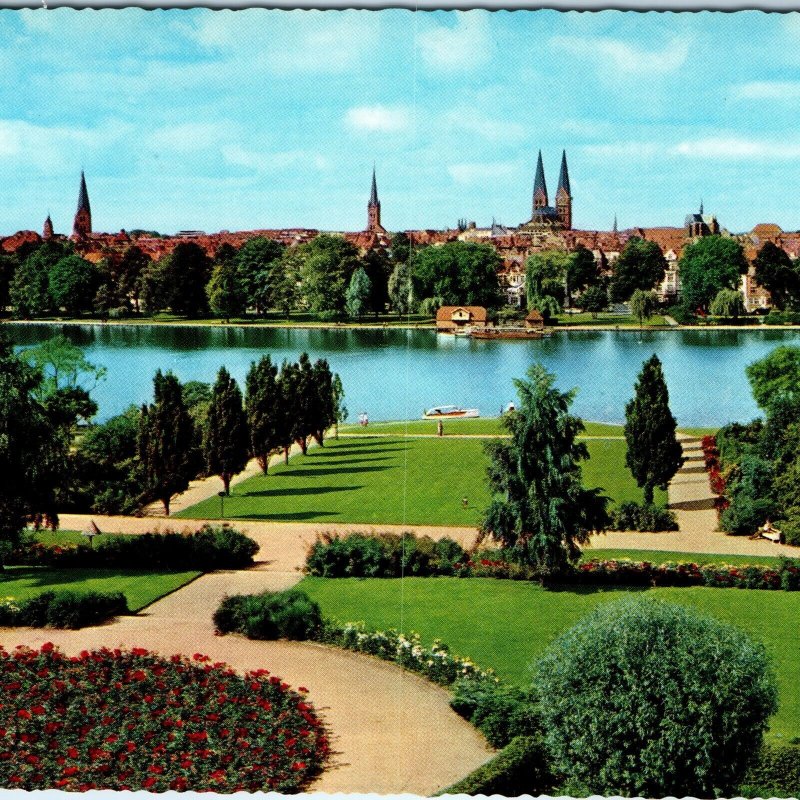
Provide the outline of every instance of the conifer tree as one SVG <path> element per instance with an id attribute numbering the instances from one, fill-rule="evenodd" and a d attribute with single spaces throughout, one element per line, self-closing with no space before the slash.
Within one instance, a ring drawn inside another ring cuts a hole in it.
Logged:
<path id="1" fill-rule="evenodd" d="M 486 448 L 490 460 L 488 479 L 494 497 L 484 516 L 481 527 L 482 536 L 491 535 L 509 549 L 520 562 L 537 568 L 542 577 L 557 572 L 575 561 L 580 553 L 579 545 L 586 542 L 593 531 L 604 529 L 608 521 L 605 509 L 607 498 L 601 496 L 599 489 L 583 488 L 580 461 L 589 457 L 586 445 L 575 440 L 584 427 L 581 420 L 568 413 L 575 391 L 563 393 L 553 387 L 555 377 L 539 364 L 534 364 L 528 371 L 528 380 L 515 380 L 521 402 L 515 412 L 504 416 L 503 423 L 510 434 L 509 440 L 490 442 Z"/>
<path id="2" fill-rule="evenodd" d="M 669 396 L 660 361 L 655 353 L 643 366 L 635 386 L 635 395 L 626 407 L 626 421 L 624 429 L 627 446 L 626 463 L 637 483 L 643 489 L 645 505 L 652 505 L 654 488 L 666 489 L 669 482 L 683 463 L 682 448 L 676 437 L 676 421 L 669 408 Z"/>
<path id="3" fill-rule="evenodd" d="M 258 363 L 253 362 L 246 377 L 246 392 L 245 406 L 250 433 L 250 441 L 252 454 L 257 460 L 264 474 L 268 472 L 269 457 L 271 452 L 282 445 L 279 415 L 283 412 L 279 396 L 278 371 L 268 355 L 264 355 Z"/>
<path id="4" fill-rule="evenodd" d="M 299 366 L 295 363 L 284 361 L 281 368 L 277 383 L 278 390 L 276 400 L 275 420 L 276 424 L 276 437 L 278 444 L 283 450 L 285 463 L 288 464 L 291 445 L 295 440 L 297 404 L 297 399 L 300 383 Z"/>
<path id="5" fill-rule="evenodd" d="M 372 290 L 372 283 L 363 267 L 358 267 L 352 275 L 346 294 L 345 310 L 350 318 L 360 320 L 368 309 L 368 305 Z"/>
<path id="6" fill-rule="evenodd" d="M 203 438 L 203 450 L 208 474 L 218 474 L 223 481 L 225 494 L 229 494 L 231 478 L 244 470 L 249 459 L 250 449 L 250 438 L 247 417 L 244 409 L 242 395 L 237 383 L 230 375 L 225 367 L 221 367 L 212 391 Z"/>
<path id="7" fill-rule="evenodd" d="M 214 266 L 211 278 L 206 288 L 210 307 L 217 314 L 223 317 L 229 323 L 231 316 L 241 316 L 246 311 L 246 297 L 240 279 L 236 264 L 230 260 L 221 260 Z"/>
<path id="8" fill-rule="evenodd" d="M 181 385 L 175 376 L 169 372 L 164 375 L 159 369 L 154 378 L 154 404 L 142 407 L 139 428 L 138 451 L 144 496 L 160 500 L 163 504 L 165 512 L 169 516 L 171 499 L 175 494 L 185 491 L 198 471 L 196 453 L 197 437 L 194 424 L 183 399 Z"/>

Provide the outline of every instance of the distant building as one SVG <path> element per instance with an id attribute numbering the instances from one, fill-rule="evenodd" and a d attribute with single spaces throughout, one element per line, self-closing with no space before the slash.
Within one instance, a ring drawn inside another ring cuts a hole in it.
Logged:
<path id="1" fill-rule="evenodd" d="M 42 237 L 45 241 L 51 239 L 54 235 L 54 231 L 52 221 L 49 213 L 43 225 L 43 230 Z"/>
<path id="2" fill-rule="evenodd" d="M 701 201 L 698 213 L 690 214 L 686 216 L 685 221 L 686 237 L 693 239 L 700 238 L 706 236 L 720 234 L 720 227 L 715 215 L 705 214 L 702 199 Z"/>
<path id="3" fill-rule="evenodd" d="M 82 170 L 77 210 L 74 218 L 72 238 L 78 240 L 89 238 L 92 232 L 92 226 L 91 211 L 84 172 Z"/>
<path id="4" fill-rule="evenodd" d="M 367 209 L 368 214 L 367 225 L 367 231 L 372 233 L 381 234 L 388 233 L 381 223 L 381 205 L 378 196 L 375 167 L 373 169 L 371 191 Z"/>
<path id="5" fill-rule="evenodd" d="M 562 154 L 561 168 L 554 206 L 549 205 L 549 201 L 543 165 L 541 149 L 538 156 L 532 199 L 532 214 L 530 220 L 519 227 L 518 232 L 538 231 L 543 228 L 558 230 L 572 230 L 572 199 L 568 169 L 565 150 Z"/>
<path id="6" fill-rule="evenodd" d="M 444 332 L 452 332 L 457 329 L 464 328 L 484 328 L 487 324 L 487 311 L 485 307 L 475 306 L 443 306 L 437 310 L 436 323 L 437 331 Z"/>

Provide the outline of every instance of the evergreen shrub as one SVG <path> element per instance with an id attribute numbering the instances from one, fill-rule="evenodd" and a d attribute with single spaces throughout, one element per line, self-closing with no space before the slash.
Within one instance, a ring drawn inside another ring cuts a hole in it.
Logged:
<path id="1" fill-rule="evenodd" d="M 611 530 L 629 530 L 653 532 L 670 531 L 679 530 L 675 514 L 667 508 L 651 504 L 642 504 L 632 501 L 628 501 L 611 510 Z"/>
<path id="2" fill-rule="evenodd" d="M 322 619 L 319 605 L 304 592 L 295 588 L 281 592 L 267 592 L 256 595 L 237 595 L 225 597 L 213 616 L 213 621 L 216 628 L 222 634 L 233 632 L 241 633 L 251 639 L 268 640 L 283 638 L 294 640 L 305 640 L 313 638 L 322 626 Z"/>
<path id="3" fill-rule="evenodd" d="M 601 606 L 555 640 L 535 665 L 534 687 L 546 747 L 554 770 L 565 776 L 565 791 L 576 796 L 589 794 L 659 797 L 667 795 L 709 797 L 733 793 L 758 749 L 770 715 L 777 709 L 777 682 L 762 645 L 755 643 L 737 628 L 679 606 L 646 598 L 628 598 Z"/>
<path id="4" fill-rule="evenodd" d="M 46 591 L 29 599 L 18 601 L 9 598 L 0 603 L 0 626 L 9 627 L 23 626 L 32 627 L 48 627 L 66 629 L 75 629 L 100 623 L 121 614 L 125 614 L 129 611 L 126 598 L 121 592 L 102 593 L 98 592 L 77 593 L 70 591 Z"/>

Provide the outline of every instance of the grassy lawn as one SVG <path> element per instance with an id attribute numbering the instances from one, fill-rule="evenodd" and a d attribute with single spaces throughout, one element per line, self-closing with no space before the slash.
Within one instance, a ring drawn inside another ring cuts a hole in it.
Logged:
<path id="1" fill-rule="evenodd" d="M 590 312 L 571 314 L 559 314 L 557 318 L 559 327 L 574 325 L 595 325 L 627 327 L 639 328 L 639 321 L 635 316 L 605 312 L 598 313 L 596 319 Z M 665 318 L 659 315 L 655 315 L 645 320 L 642 327 L 655 326 L 663 326 L 667 324 Z"/>
<path id="2" fill-rule="evenodd" d="M 357 433 L 361 434 L 388 433 L 399 435 L 412 434 L 420 434 L 437 435 L 437 420 L 414 420 L 371 423 L 365 428 L 355 425 L 340 426 L 341 433 Z M 461 434 L 472 435 L 507 435 L 498 417 L 455 419 L 443 421 L 444 436 Z M 623 436 L 623 427 L 619 425 L 583 421 L 586 429 L 584 436 Z"/>
<path id="3" fill-rule="evenodd" d="M 633 561 L 644 561 L 656 564 L 672 562 L 684 562 L 700 564 L 722 564 L 734 566 L 751 565 L 776 566 L 779 556 L 758 556 L 723 554 L 691 553 L 668 551 L 651 551 L 626 549 L 590 548 L 583 551 L 582 560 L 599 559 L 625 559 Z"/>
<path id="4" fill-rule="evenodd" d="M 343 621 L 361 621 L 371 628 L 392 628 L 419 632 L 426 644 L 439 637 L 457 653 L 469 657 L 481 666 L 494 668 L 501 677 L 524 686 L 529 681 L 529 664 L 556 637 L 599 604 L 611 601 L 632 590 L 620 589 L 551 591 L 532 583 L 488 579 L 408 578 L 403 580 L 306 578 L 299 586 L 319 603 L 325 616 Z M 800 637 L 796 623 L 800 610 L 800 593 L 731 589 L 702 588 L 640 589 L 665 600 L 696 608 L 701 612 L 735 624 L 763 643 L 775 664 L 780 690 L 780 708 L 771 725 L 770 737 L 781 736 L 784 740 L 800 735 L 800 695 L 797 691 L 797 677 L 800 672 Z"/>
<path id="5" fill-rule="evenodd" d="M 19 566 L 6 568 L 0 576 L 0 596 L 24 600 L 48 590 L 69 590 L 77 592 L 102 592 L 121 591 L 126 597 L 131 611 L 136 611 L 191 581 L 202 573 L 195 571 L 173 572 L 155 572 L 146 570 L 102 569 L 97 568 L 87 569 L 76 568 L 64 569 Z"/>
<path id="6" fill-rule="evenodd" d="M 362 523 L 366 525 L 395 524 L 461 526 L 476 526 L 489 499 L 485 478 L 486 459 L 481 439 L 380 437 L 372 438 L 354 438 L 328 439 L 324 448 L 311 448 L 307 455 L 293 457 L 288 464 L 272 468 L 268 476 L 258 475 L 235 486 L 224 502 L 225 518 L 266 520 Z M 592 458 L 584 464 L 587 486 L 601 486 L 615 502 L 641 498 L 641 493 L 624 465 L 625 441 L 596 439 L 586 441 Z M 175 515 L 180 518 L 219 518 L 219 498 L 213 497 Z M 656 501 L 665 502 L 664 494 L 656 491 Z M 464 497 L 469 501 L 466 508 L 461 504 Z"/>

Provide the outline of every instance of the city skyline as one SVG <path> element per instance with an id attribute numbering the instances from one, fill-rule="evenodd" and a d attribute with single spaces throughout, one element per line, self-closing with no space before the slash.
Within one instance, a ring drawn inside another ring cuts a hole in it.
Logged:
<path id="1" fill-rule="evenodd" d="M 759 12 L 676 14 L 522 12 L 296 11 L 74 11 L 3 11 L 0 15 L 0 65 L 8 78 L 0 87 L 0 164 L 7 179 L 0 201 L 0 232 L 40 228 L 49 212 L 57 232 L 70 233 L 77 177 L 84 168 L 90 185 L 96 231 L 142 228 L 163 231 L 303 227 L 336 230 L 362 230 L 372 168 L 376 166 L 386 229 L 452 228 L 459 219 L 516 226 L 528 219 L 538 150 L 542 149 L 546 174 L 554 184 L 562 150 L 567 149 L 575 201 L 574 228 L 610 230 L 616 214 L 620 227 L 678 225 L 701 201 L 731 231 L 747 231 L 760 222 L 775 222 L 788 231 L 800 228 L 800 206 L 790 189 L 800 180 L 800 138 L 792 132 L 800 97 L 800 14 L 768 15 Z"/>

